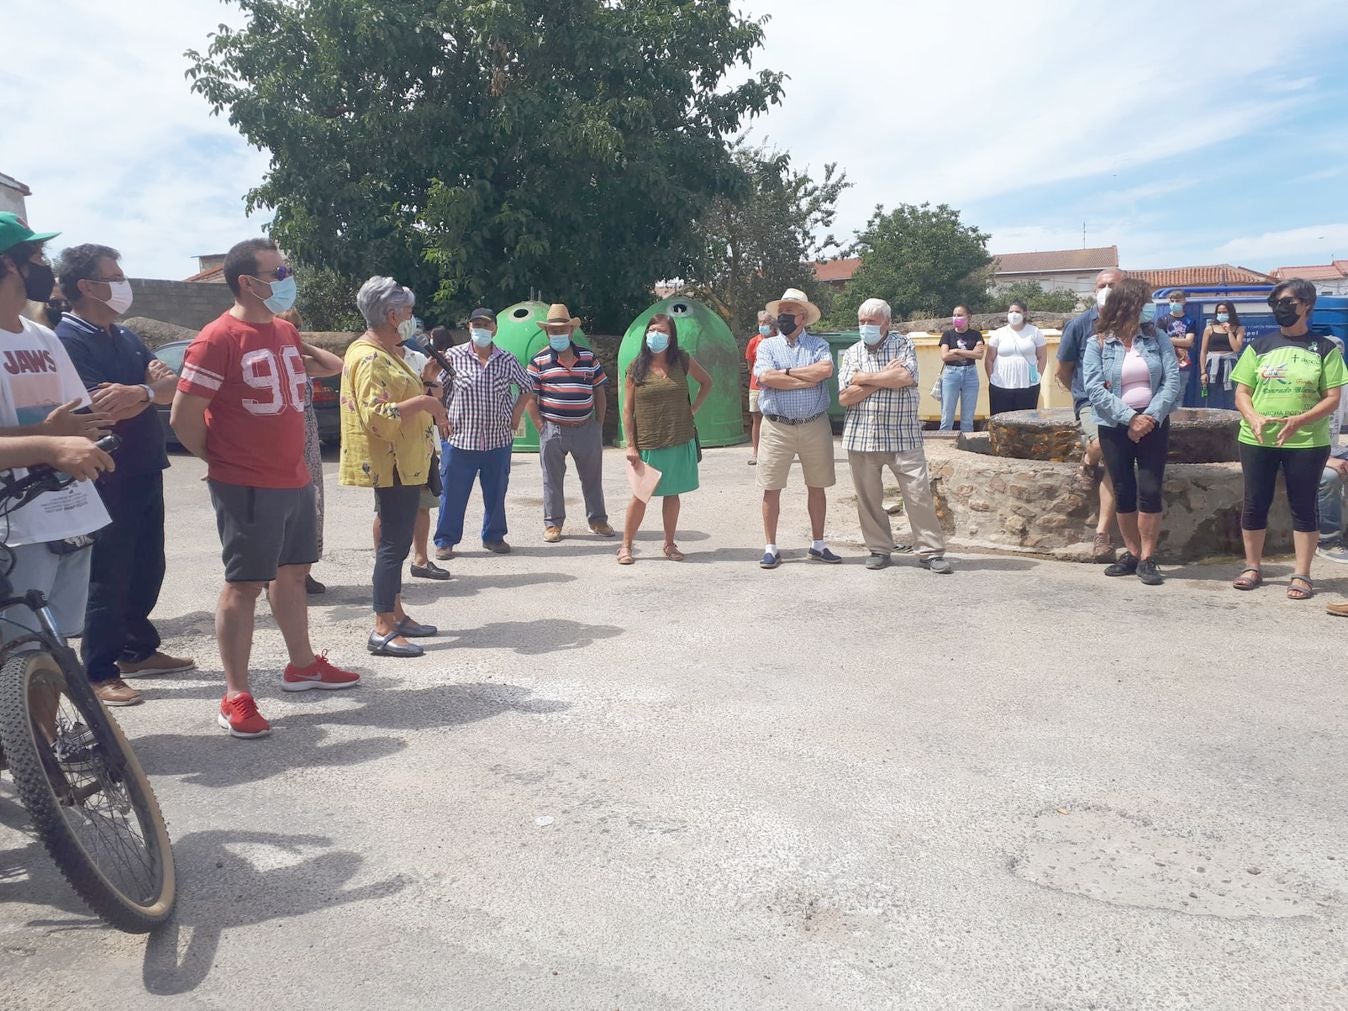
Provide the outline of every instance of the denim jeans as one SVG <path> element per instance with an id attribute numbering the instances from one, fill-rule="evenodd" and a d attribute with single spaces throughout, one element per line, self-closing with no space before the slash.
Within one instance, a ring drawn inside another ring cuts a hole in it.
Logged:
<path id="1" fill-rule="evenodd" d="M 946 366 L 941 376 L 941 414 L 940 431 L 953 431 L 957 399 L 960 407 L 960 431 L 973 432 L 975 414 L 980 387 L 977 365 L 963 366 Z"/>
<path id="2" fill-rule="evenodd" d="M 441 469 L 443 490 L 434 541 L 437 547 L 453 548 L 462 540 L 466 509 L 475 482 L 480 483 L 484 509 L 481 536 L 483 544 L 502 541 L 508 532 L 505 505 L 512 460 L 512 446 L 508 444 L 495 450 L 477 451 L 457 449 L 445 441 L 442 445 Z"/>
<path id="3" fill-rule="evenodd" d="M 1320 480 L 1318 498 L 1319 528 L 1319 544 L 1323 547 L 1335 547 L 1342 543 L 1343 520 L 1344 480 L 1335 470 L 1327 466 L 1323 470 Z"/>

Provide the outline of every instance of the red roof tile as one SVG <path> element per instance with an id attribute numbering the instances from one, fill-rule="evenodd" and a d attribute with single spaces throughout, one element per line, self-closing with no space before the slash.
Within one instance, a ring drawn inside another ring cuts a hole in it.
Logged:
<path id="1" fill-rule="evenodd" d="M 1309 265 L 1280 267 L 1272 271 L 1273 276 L 1279 279 L 1300 278 L 1311 281 L 1324 280 L 1341 280 L 1348 277 L 1348 260 L 1335 260 L 1331 264 L 1323 265 Z"/>
<path id="2" fill-rule="evenodd" d="M 1127 269 L 1127 277 L 1141 279 L 1153 288 L 1229 284 L 1263 284 L 1275 281 L 1270 275 L 1242 267 L 1229 264 L 1139 270 Z"/>
<path id="3" fill-rule="evenodd" d="M 224 283 L 225 279 L 224 277 L 223 266 L 202 271 L 185 279 L 185 281 L 191 282 Z"/>
<path id="4" fill-rule="evenodd" d="M 1062 271 L 1096 271 L 1109 267 L 1118 267 L 1117 245 L 1105 247 L 1017 253 L 994 254 L 997 274 L 1047 273 Z"/>
<path id="5" fill-rule="evenodd" d="M 851 280 L 861 262 L 859 257 L 836 259 L 816 262 L 813 266 L 816 280 L 827 283 L 845 282 Z"/>

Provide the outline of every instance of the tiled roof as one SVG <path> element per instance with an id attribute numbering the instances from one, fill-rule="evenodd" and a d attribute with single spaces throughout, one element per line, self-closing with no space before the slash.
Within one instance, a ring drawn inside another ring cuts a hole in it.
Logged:
<path id="1" fill-rule="evenodd" d="M 827 283 L 849 281 L 855 273 L 860 263 L 860 258 L 853 257 L 836 259 L 816 262 L 813 266 L 816 280 Z"/>
<path id="2" fill-rule="evenodd" d="M 1225 284 L 1265 284 L 1277 280 L 1269 275 L 1251 269 L 1229 264 L 1212 265 L 1142 270 L 1127 269 L 1127 277 L 1141 279 L 1153 288 L 1214 285 Z"/>
<path id="3" fill-rule="evenodd" d="M 994 254 L 997 274 L 1043 273 L 1063 271 L 1096 271 L 1109 267 L 1117 267 L 1119 263 L 1117 245 L 1105 247 L 1017 253 Z"/>
<path id="4" fill-rule="evenodd" d="M 202 271 L 185 279 L 185 281 L 191 282 L 224 283 L 224 277 L 223 266 Z"/>
<path id="5" fill-rule="evenodd" d="M 1280 280 L 1292 278 L 1300 278 L 1312 281 L 1337 281 L 1348 277 L 1348 260 L 1336 260 L 1326 265 L 1311 265 L 1280 267 L 1272 271 L 1272 275 Z"/>

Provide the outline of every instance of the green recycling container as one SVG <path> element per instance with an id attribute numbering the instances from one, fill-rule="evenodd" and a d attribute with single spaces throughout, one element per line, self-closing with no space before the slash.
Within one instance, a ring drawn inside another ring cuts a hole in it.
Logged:
<path id="1" fill-rule="evenodd" d="M 674 320 L 679 347 L 693 355 L 712 377 L 712 390 L 696 418 L 698 437 L 702 447 L 721 447 L 738 445 L 747 441 L 743 417 L 743 392 L 741 386 L 741 353 L 728 325 L 715 311 L 702 303 L 686 297 L 676 296 L 656 303 L 636 318 L 626 331 L 618 355 L 619 409 L 621 417 L 625 406 L 625 378 L 628 367 L 637 356 L 643 344 L 647 327 L 652 316 L 663 312 Z M 698 388 L 690 375 L 688 382 L 691 396 Z M 621 432 L 621 444 L 626 446 L 626 432 Z"/>
<path id="2" fill-rule="evenodd" d="M 547 336 L 538 324 L 546 319 L 550 304 L 525 300 L 510 307 L 497 314 L 497 331 L 495 342 L 498 347 L 511 353 L 526 370 L 532 358 L 547 347 Z M 539 434 L 526 413 L 523 420 L 524 432 L 514 439 L 513 452 L 539 452 Z M 590 349 L 590 343 L 579 327 L 573 333 L 573 342 Z"/>
<path id="3" fill-rule="evenodd" d="M 833 374 L 828 381 L 830 404 L 828 411 L 831 422 L 841 425 L 845 415 L 845 409 L 839 402 L 838 396 L 839 392 L 838 377 L 841 354 L 861 340 L 859 331 L 825 332 L 815 332 L 811 331 L 814 335 L 825 339 L 829 346 L 834 368 Z"/>

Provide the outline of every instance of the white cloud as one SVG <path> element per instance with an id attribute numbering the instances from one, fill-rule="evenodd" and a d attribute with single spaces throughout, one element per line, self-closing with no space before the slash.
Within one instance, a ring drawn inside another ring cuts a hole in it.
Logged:
<path id="1" fill-rule="evenodd" d="M 1326 263 L 1333 257 L 1348 258 L 1348 222 L 1316 225 L 1235 238 L 1225 243 L 1221 248 L 1222 254 L 1234 262 L 1243 259 L 1265 261 L 1281 257 L 1302 256 L 1308 253 L 1318 253 L 1319 260 L 1303 260 L 1302 263 Z"/>

